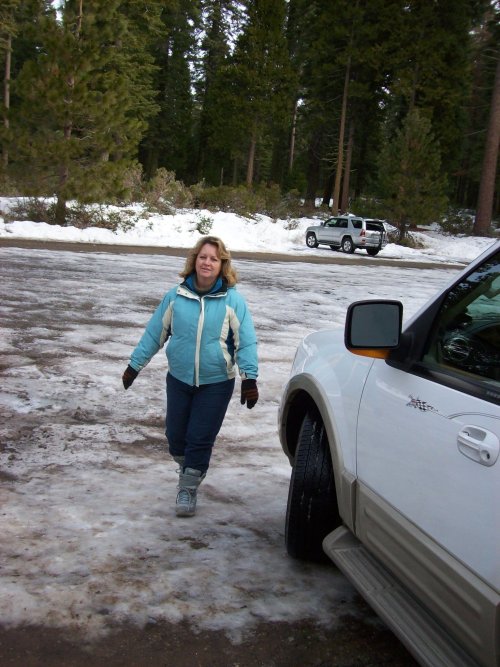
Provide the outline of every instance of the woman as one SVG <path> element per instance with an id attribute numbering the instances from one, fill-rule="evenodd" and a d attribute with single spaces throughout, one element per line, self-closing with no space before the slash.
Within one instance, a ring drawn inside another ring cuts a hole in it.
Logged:
<path id="1" fill-rule="evenodd" d="M 235 383 L 235 363 L 241 376 L 241 403 L 252 409 L 259 398 L 256 380 L 258 374 L 257 341 L 252 319 L 243 296 L 236 290 L 237 274 L 231 263 L 231 257 L 223 242 L 217 237 L 205 236 L 188 253 L 184 269 L 180 274 L 184 281 L 170 290 L 155 311 L 131 357 L 122 379 L 125 390 L 129 388 L 139 373 L 167 341 L 166 354 L 168 360 L 166 432 L 170 453 L 180 467 L 176 509 L 177 516 L 194 516 L 196 508 L 197 489 L 207 472 L 215 439 L 222 425 Z"/>

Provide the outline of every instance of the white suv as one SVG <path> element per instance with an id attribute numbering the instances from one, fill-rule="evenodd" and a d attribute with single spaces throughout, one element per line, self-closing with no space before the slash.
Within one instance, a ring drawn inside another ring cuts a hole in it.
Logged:
<path id="1" fill-rule="evenodd" d="M 320 244 L 329 245 L 333 251 L 339 249 L 346 253 L 352 253 L 357 249 L 365 249 L 369 255 L 374 256 L 387 244 L 387 236 L 384 221 L 358 217 L 350 215 L 328 218 L 319 225 L 310 226 L 306 230 L 306 245 L 311 248 L 315 248 Z"/>
<path id="2" fill-rule="evenodd" d="M 369 301 L 352 304 L 347 313 L 345 332 L 321 331 L 309 335 L 298 349 L 279 410 L 279 429 L 282 446 L 293 467 L 290 485 L 286 522 L 286 548 L 293 557 L 317 560 L 328 556 L 344 573 L 423 665 L 443 666 L 476 665 L 498 667 L 500 653 L 500 245 L 498 240 L 402 328 L 402 305 L 395 301 Z"/>

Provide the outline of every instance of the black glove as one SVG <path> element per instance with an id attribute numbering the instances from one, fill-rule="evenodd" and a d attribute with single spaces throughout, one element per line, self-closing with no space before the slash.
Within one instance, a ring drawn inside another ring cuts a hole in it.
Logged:
<path id="1" fill-rule="evenodd" d="M 128 366 L 123 374 L 122 379 L 123 385 L 126 390 L 131 386 L 138 374 L 138 371 L 137 371 L 129 365 Z"/>
<path id="2" fill-rule="evenodd" d="M 258 401 L 259 395 L 256 379 L 244 379 L 241 383 L 241 397 L 240 401 L 242 405 L 246 403 L 248 409 L 252 409 Z"/>

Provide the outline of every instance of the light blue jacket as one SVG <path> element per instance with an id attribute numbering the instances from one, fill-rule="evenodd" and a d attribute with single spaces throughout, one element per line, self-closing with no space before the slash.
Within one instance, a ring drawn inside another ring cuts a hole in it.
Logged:
<path id="1" fill-rule="evenodd" d="M 183 283 L 171 289 L 165 296 L 155 311 L 130 359 L 130 366 L 139 372 L 167 341 L 166 353 L 170 373 L 177 379 L 192 386 L 215 383 L 236 377 L 236 364 L 242 378 L 258 378 L 257 340 L 253 322 L 245 300 L 235 287 L 229 287 L 219 278 L 210 292 L 201 296 L 194 290 L 193 276 L 189 276 Z"/>

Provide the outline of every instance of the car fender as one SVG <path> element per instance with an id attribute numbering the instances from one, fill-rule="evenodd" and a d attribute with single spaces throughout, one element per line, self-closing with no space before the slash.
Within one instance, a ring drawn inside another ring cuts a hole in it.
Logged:
<path id="1" fill-rule="evenodd" d="M 320 414 L 327 433 L 332 460 L 340 515 L 347 525 L 354 530 L 356 475 L 356 434 L 358 413 L 363 387 L 374 360 L 353 355 L 345 349 L 341 331 L 320 331 L 305 338 L 298 351 L 292 371 L 292 375 L 284 390 L 278 417 L 279 435 L 283 450 L 293 464 L 300 425 L 309 406 L 314 405 Z M 311 354 L 316 346 L 327 343 L 328 353 L 319 366 Z"/>

